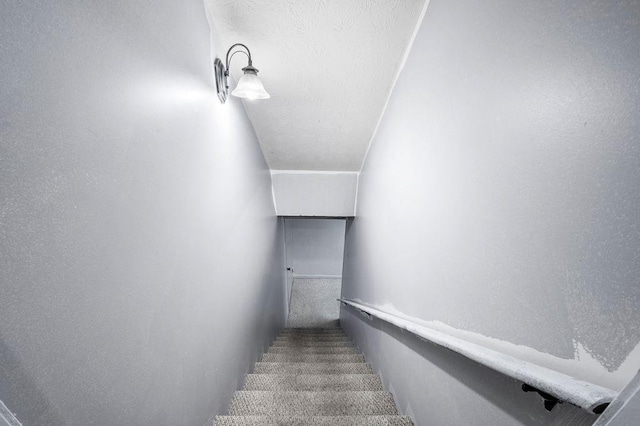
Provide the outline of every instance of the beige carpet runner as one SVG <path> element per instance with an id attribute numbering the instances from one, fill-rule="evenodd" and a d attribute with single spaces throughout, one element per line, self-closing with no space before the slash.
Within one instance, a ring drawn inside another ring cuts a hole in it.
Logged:
<path id="1" fill-rule="evenodd" d="M 372 370 L 339 327 L 326 328 L 286 328 L 255 366 L 254 373 L 247 376 L 244 389 L 235 393 L 228 415 L 216 417 L 216 426 L 271 426 L 275 425 L 300 426 L 324 425 L 341 426 L 369 425 L 374 426 L 405 426 L 412 425 L 410 418 L 398 414 L 392 395 L 384 390 L 380 379 Z"/>

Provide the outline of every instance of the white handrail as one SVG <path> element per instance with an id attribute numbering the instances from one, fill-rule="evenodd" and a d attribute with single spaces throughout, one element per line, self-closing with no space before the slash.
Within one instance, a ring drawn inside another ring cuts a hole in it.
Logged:
<path id="1" fill-rule="evenodd" d="M 15 416 L 6 406 L 1 400 L 0 402 L 0 424 L 7 426 L 22 426 L 22 425 Z"/>
<path id="2" fill-rule="evenodd" d="M 554 406 L 553 397 L 560 401 L 567 402 L 599 415 L 618 394 L 616 391 L 583 381 L 562 373 L 543 367 L 436 330 L 367 305 L 347 299 L 337 299 L 341 302 L 369 315 L 373 316 L 438 345 L 447 348 L 472 360 L 532 387 L 542 395 L 546 402 L 551 402 L 550 409 Z"/>

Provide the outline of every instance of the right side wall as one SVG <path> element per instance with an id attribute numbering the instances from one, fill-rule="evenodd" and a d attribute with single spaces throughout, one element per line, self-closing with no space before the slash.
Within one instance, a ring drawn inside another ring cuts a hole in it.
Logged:
<path id="1" fill-rule="evenodd" d="M 640 54 L 640 4 L 636 1 L 510 1 L 432 0 L 374 139 L 360 177 L 356 218 L 347 228 L 342 295 L 444 327 L 480 343 L 615 390 L 622 389 L 640 367 Z M 413 415 L 419 424 L 548 424 L 577 414 L 563 407 L 548 414 L 536 396 L 520 392 L 518 384 L 376 321 L 369 321 L 343 307 L 340 320 L 395 395 L 401 411 Z M 579 414 L 584 423 L 596 420 Z"/>

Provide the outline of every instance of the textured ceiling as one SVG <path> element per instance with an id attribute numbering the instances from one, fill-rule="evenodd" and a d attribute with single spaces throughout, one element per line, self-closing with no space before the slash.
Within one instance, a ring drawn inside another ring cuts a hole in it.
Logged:
<path id="1" fill-rule="evenodd" d="M 264 101 L 245 101 L 245 107 L 256 132 L 269 167 L 276 170 L 314 170 L 359 171 L 390 91 L 421 14 L 426 0 L 205 0 L 208 4 L 212 24 L 225 52 L 232 44 L 240 42 L 248 46 L 260 76 L 272 98 Z M 246 61 L 241 55 L 236 55 L 230 67 L 236 82 Z"/>

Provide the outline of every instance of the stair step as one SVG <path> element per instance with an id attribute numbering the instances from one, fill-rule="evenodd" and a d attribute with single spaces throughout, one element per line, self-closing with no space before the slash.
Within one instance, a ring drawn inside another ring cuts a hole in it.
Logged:
<path id="1" fill-rule="evenodd" d="M 229 411 L 229 415 L 235 415 L 306 416 L 335 416 L 358 415 L 394 415 L 398 413 L 392 396 L 389 392 L 379 391 L 318 392 L 304 391 L 237 391 L 233 399 Z"/>
<path id="2" fill-rule="evenodd" d="M 364 426 L 413 426 L 411 419 L 407 416 L 387 416 L 381 415 L 379 416 L 320 416 L 308 417 L 298 416 L 280 417 L 258 416 L 216 416 L 216 426 Z"/>
<path id="3" fill-rule="evenodd" d="M 309 325 L 305 324 L 297 324 L 295 323 L 300 321 L 294 321 L 293 326 L 286 327 L 289 328 L 316 328 L 320 329 L 325 328 L 341 328 L 341 325 L 339 320 L 332 320 L 330 321 L 325 321 L 321 324 L 318 324 L 318 323 L 314 321 L 314 323 Z"/>
<path id="4" fill-rule="evenodd" d="M 263 362 L 284 362 L 307 363 L 364 363 L 365 361 L 363 356 L 359 354 L 317 354 L 279 353 L 264 353 L 261 360 Z"/>
<path id="5" fill-rule="evenodd" d="M 281 353 L 286 354 L 290 353 L 303 354 L 359 354 L 356 348 L 349 346 L 336 347 L 330 346 L 325 347 L 321 346 L 311 347 L 283 346 L 273 346 L 268 349 L 267 353 Z"/>
<path id="6" fill-rule="evenodd" d="M 354 347 L 353 343 L 349 341 L 309 341 L 305 342 L 297 341 L 290 341 L 285 340 L 281 341 L 275 341 L 271 347 L 294 347 L 298 348 L 305 347 Z"/>
<path id="7" fill-rule="evenodd" d="M 347 337 L 346 334 L 342 333 L 320 333 L 316 334 L 310 333 L 282 333 L 278 336 L 280 337 L 297 338 L 306 338 L 329 337 Z"/>
<path id="8" fill-rule="evenodd" d="M 322 363 L 318 362 L 314 363 L 278 362 L 257 362 L 255 365 L 254 374 L 374 374 L 370 365 L 365 363 Z"/>
<path id="9" fill-rule="evenodd" d="M 288 335 L 282 335 L 277 338 L 277 341 L 350 341 L 349 338 L 343 335 L 338 336 L 328 335 L 303 336 L 302 335 L 298 336 Z"/>
<path id="10" fill-rule="evenodd" d="M 308 325 L 304 324 L 300 325 L 296 325 L 295 323 L 291 326 L 286 327 L 289 328 L 319 328 L 317 329 L 326 328 L 341 328 L 340 320 L 336 319 L 337 320 L 325 321 L 320 324 L 316 322 L 313 323 Z"/>
<path id="11" fill-rule="evenodd" d="M 384 391 L 380 378 L 374 374 L 332 374 L 328 375 L 314 374 L 299 374 L 295 375 L 275 374 L 249 374 L 246 380 L 244 390 L 275 391 Z"/>
<path id="12" fill-rule="evenodd" d="M 305 333 L 309 332 L 310 333 L 333 333 L 337 332 L 344 333 L 343 329 L 338 327 L 333 328 L 285 328 L 281 331 L 284 333 L 298 333 L 300 332 Z"/>

